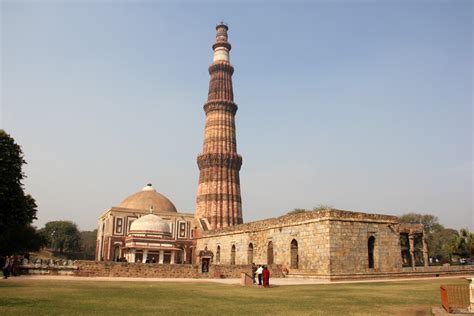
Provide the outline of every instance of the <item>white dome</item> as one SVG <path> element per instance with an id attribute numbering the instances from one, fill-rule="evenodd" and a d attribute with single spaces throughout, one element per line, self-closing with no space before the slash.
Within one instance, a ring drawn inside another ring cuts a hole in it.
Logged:
<path id="1" fill-rule="evenodd" d="M 153 214 L 149 214 L 144 216 L 143 216 L 133 222 L 130 227 L 130 232 L 145 232 L 143 231 L 149 232 L 170 233 L 170 229 L 169 225 L 158 216 Z"/>

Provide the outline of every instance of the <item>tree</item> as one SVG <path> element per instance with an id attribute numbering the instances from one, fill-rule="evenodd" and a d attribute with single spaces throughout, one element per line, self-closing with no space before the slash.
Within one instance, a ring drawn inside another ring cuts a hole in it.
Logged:
<path id="1" fill-rule="evenodd" d="M 80 237 L 81 241 L 80 246 L 81 252 L 87 257 L 94 257 L 95 255 L 96 246 L 97 234 L 97 229 L 93 230 L 95 231 L 81 231 L 80 233 Z"/>
<path id="2" fill-rule="evenodd" d="M 47 241 L 47 244 L 50 249 L 63 253 L 65 250 L 70 252 L 79 251 L 80 247 L 80 234 L 76 224 L 70 221 L 52 221 L 45 224 L 45 227 L 41 229 L 41 232 Z"/>
<path id="3" fill-rule="evenodd" d="M 467 229 L 462 229 L 451 238 L 451 250 L 452 254 L 461 257 L 465 258 L 467 257 L 471 257 L 473 252 L 473 234 Z"/>
<path id="4" fill-rule="evenodd" d="M 295 214 L 302 213 L 306 212 L 306 209 L 298 208 L 297 208 L 293 209 L 294 210 L 288 212 L 287 214 Z"/>
<path id="5" fill-rule="evenodd" d="M 438 217 L 435 216 L 430 214 L 429 214 L 408 213 L 398 217 L 400 223 L 414 223 L 423 224 L 425 232 L 429 234 L 431 234 L 436 231 L 438 231 L 443 228 L 444 228 L 439 222 Z"/>
<path id="6" fill-rule="evenodd" d="M 17 230 L 21 229 L 31 232 L 29 226 L 36 217 L 37 210 L 35 200 L 29 195 L 24 192 L 22 181 L 25 177 L 22 171 L 22 167 L 26 162 L 23 157 L 23 153 L 20 146 L 16 144 L 13 138 L 3 130 L 0 129 L 0 233 L 0 254 L 5 255 L 20 251 L 26 251 L 26 245 L 20 245 L 17 240 L 13 239 Z"/>

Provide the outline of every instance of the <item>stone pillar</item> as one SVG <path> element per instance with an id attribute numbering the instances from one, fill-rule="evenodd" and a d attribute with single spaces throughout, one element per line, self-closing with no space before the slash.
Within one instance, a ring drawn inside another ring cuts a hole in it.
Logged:
<path id="1" fill-rule="evenodd" d="M 160 250 L 159 255 L 159 262 L 157 263 L 162 264 L 163 264 L 164 258 L 164 250 Z"/>
<path id="2" fill-rule="evenodd" d="M 135 263 L 136 259 L 136 249 L 131 249 L 130 259 L 129 262 Z"/>
<path id="3" fill-rule="evenodd" d="M 143 250 L 143 255 L 142 262 L 145 263 L 147 259 L 148 255 L 148 250 Z"/>
<path id="4" fill-rule="evenodd" d="M 423 246 L 423 253 L 424 267 L 429 266 L 429 259 L 428 250 L 427 241 L 426 241 L 424 233 L 423 234 L 422 240 Z"/>
<path id="5" fill-rule="evenodd" d="M 411 262 L 411 266 L 414 268 L 415 267 L 415 263 L 414 246 L 414 236 L 411 232 L 409 235 L 409 246 Z"/>
<path id="6" fill-rule="evenodd" d="M 469 310 L 471 313 L 474 312 L 474 278 L 469 279 L 471 280 L 468 279 L 469 283 L 469 291 L 470 303 Z"/>
<path id="7" fill-rule="evenodd" d="M 171 254 L 170 264 L 174 264 L 175 262 L 175 252 L 177 251 L 173 250 L 172 249 Z"/>
<path id="8" fill-rule="evenodd" d="M 187 247 L 183 247 L 182 254 L 183 259 L 183 263 L 187 263 Z"/>

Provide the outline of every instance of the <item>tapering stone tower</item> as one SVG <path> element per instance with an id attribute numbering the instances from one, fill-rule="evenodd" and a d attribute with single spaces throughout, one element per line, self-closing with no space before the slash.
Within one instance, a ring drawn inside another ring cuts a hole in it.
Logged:
<path id="1" fill-rule="evenodd" d="M 235 125 L 235 117 L 237 106 L 233 100 L 232 75 L 235 70 L 229 61 L 229 51 L 232 49 L 227 37 L 228 26 L 221 22 L 216 28 L 216 40 L 212 47 L 214 51 L 213 63 L 209 66 L 210 82 L 207 102 L 204 106 L 206 118 L 203 149 L 202 154 L 198 155 L 197 161 L 200 173 L 197 197 L 196 217 L 208 219 L 212 229 L 240 224 L 243 222 L 242 214 L 239 173 L 242 163 L 242 158 L 237 153 Z"/>

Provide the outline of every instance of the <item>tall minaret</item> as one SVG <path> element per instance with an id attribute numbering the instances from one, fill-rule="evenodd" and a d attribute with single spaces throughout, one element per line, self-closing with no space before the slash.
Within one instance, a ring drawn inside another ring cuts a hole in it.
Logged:
<path id="1" fill-rule="evenodd" d="M 213 62 L 209 67 L 210 80 L 207 104 L 203 105 L 206 117 L 204 141 L 202 154 L 198 156 L 197 161 L 200 173 L 197 197 L 196 217 L 208 219 L 212 229 L 240 224 L 243 222 L 242 214 L 239 173 L 242 162 L 242 158 L 237 153 L 235 125 L 235 115 L 238 107 L 233 101 L 232 76 L 234 69 L 229 60 L 229 52 L 231 48 L 227 34 L 228 26 L 222 22 L 216 26 L 216 40 L 212 47 L 214 51 Z"/>

